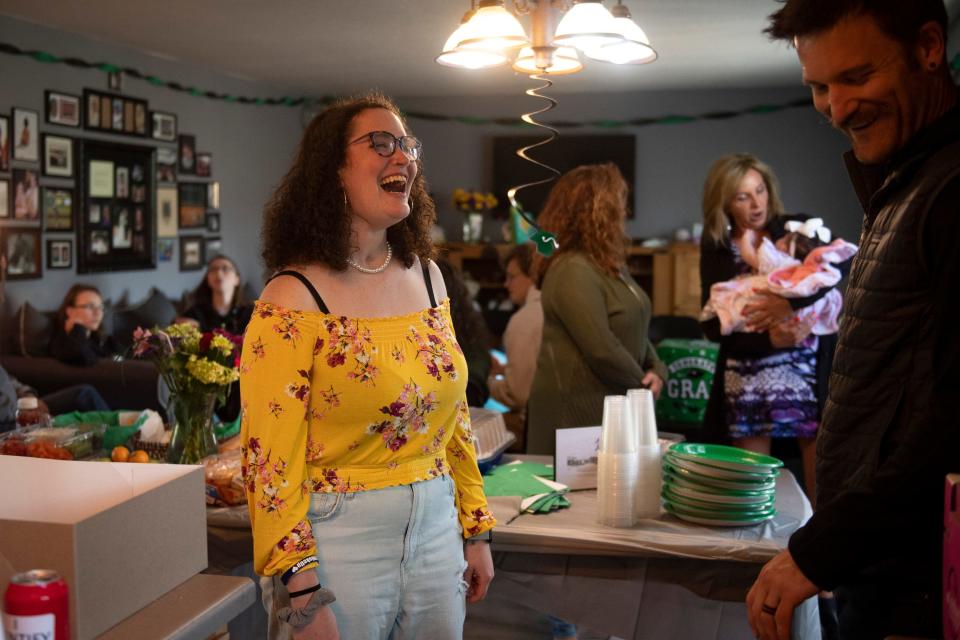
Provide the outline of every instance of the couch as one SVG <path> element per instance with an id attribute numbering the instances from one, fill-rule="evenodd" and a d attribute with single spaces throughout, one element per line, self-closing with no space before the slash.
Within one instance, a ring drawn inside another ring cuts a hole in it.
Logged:
<path id="1" fill-rule="evenodd" d="M 8 312 L 2 322 L 3 334 L 0 338 L 0 365 L 21 382 L 37 389 L 41 395 L 77 384 L 92 384 L 112 408 L 139 410 L 147 408 L 160 410 L 157 393 L 158 375 L 152 363 L 121 356 L 120 360 L 104 359 L 92 367 L 82 367 L 64 364 L 48 355 L 48 348 L 55 321 L 55 312 L 43 312 L 26 302 L 13 312 Z M 146 299 L 134 305 L 114 306 L 106 302 L 103 329 L 114 337 L 128 355 L 131 344 L 133 331 L 137 327 L 165 326 L 174 320 L 178 311 L 177 306 L 161 291 L 153 289 Z"/>

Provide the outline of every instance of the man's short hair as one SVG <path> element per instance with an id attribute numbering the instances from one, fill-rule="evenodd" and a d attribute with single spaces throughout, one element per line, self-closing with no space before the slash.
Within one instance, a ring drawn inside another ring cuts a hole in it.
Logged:
<path id="1" fill-rule="evenodd" d="M 856 15 L 866 15 L 873 18 L 884 33 L 908 49 L 916 44 L 921 26 L 930 21 L 935 21 L 941 26 L 945 41 L 947 36 L 948 22 L 946 9 L 943 0 L 780 0 L 785 3 L 782 8 L 769 16 L 770 24 L 765 31 L 771 38 L 791 41 L 795 38 L 824 32 L 845 18 Z"/>

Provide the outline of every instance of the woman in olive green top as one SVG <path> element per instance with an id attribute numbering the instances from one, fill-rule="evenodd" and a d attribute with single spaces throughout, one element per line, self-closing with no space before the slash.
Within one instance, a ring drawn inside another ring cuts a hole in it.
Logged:
<path id="1" fill-rule="evenodd" d="M 579 166 L 561 177 L 552 190 L 537 223 L 555 235 L 561 248 L 547 260 L 538 255 L 534 270 L 540 278 L 544 319 L 543 336 L 528 407 L 527 453 L 552 454 L 555 448 L 555 429 L 601 425 L 604 395 L 623 395 L 628 389 L 648 387 L 658 396 L 668 374 L 647 336 L 652 309 L 650 299 L 625 269 L 627 239 L 625 229 L 627 185 L 614 164 Z"/>

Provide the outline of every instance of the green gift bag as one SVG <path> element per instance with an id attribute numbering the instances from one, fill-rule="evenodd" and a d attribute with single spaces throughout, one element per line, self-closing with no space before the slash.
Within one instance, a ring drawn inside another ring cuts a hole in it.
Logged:
<path id="1" fill-rule="evenodd" d="M 714 376 L 719 348 L 718 344 L 703 340 L 675 339 L 663 339 L 657 347 L 658 355 L 667 367 L 669 372 L 669 379 L 656 405 L 656 414 L 659 421 L 698 424 L 702 423 L 709 398 Z"/>

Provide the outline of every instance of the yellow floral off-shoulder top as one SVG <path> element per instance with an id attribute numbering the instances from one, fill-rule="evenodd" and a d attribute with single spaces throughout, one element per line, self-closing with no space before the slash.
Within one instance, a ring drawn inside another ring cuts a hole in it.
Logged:
<path id="1" fill-rule="evenodd" d="M 297 311 L 258 301 L 245 334 L 241 363 L 243 471 L 254 541 L 254 569 L 262 576 L 303 570 L 315 565 L 315 542 L 307 515 L 311 492 L 355 492 L 413 483 L 450 473 L 455 483 L 457 507 L 465 538 L 493 528 L 495 521 L 486 504 L 465 395 L 467 365 L 454 336 L 447 299 L 436 307 L 401 316 L 385 318 L 347 318 L 317 311 Z"/>

